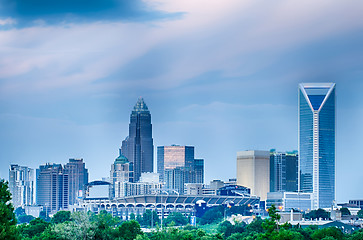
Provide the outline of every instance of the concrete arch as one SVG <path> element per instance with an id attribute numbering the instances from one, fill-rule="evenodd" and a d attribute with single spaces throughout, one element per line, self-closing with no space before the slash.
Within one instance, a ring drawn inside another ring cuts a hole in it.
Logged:
<path id="1" fill-rule="evenodd" d="M 176 207 L 172 204 L 168 204 L 167 206 L 166 204 L 166 209 L 173 209 Z"/>
<path id="2" fill-rule="evenodd" d="M 145 205 L 144 204 L 140 204 L 140 203 L 135 206 L 137 207 L 145 207 Z"/>
<path id="3" fill-rule="evenodd" d="M 178 206 L 177 204 L 175 208 L 178 209 L 184 209 L 184 206 L 180 204 L 178 204 Z"/>
<path id="4" fill-rule="evenodd" d="M 130 208 L 131 206 L 131 208 L 135 207 L 134 204 L 128 204 L 125 206 Z"/>

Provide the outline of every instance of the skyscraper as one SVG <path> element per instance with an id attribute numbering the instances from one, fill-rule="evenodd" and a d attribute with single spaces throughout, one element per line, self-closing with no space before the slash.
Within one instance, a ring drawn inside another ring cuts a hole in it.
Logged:
<path id="1" fill-rule="evenodd" d="M 336 142 L 336 118 L 335 95 L 335 83 L 303 83 L 299 85 L 299 152 L 299 190 L 305 192 L 309 192 L 313 193 L 313 209 L 331 207 L 335 198 L 335 164 L 336 160 L 335 156 Z"/>
<path id="2" fill-rule="evenodd" d="M 64 167 L 64 174 L 68 174 L 69 182 L 69 204 L 72 205 L 77 203 L 77 199 L 78 197 L 83 195 L 83 193 L 79 192 L 84 190 L 84 185 L 88 183 L 88 171 L 85 167 L 85 162 L 84 164 L 83 159 L 69 159 L 69 163 L 67 163 Z"/>
<path id="3" fill-rule="evenodd" d="M 138 181 L 140 177 L 142 172 L 153 172 L 153 143 L 152 132 L 151 115 L 149 110 L 143 99 L 144 98 L 139 98 L 131 113 L 130 118 L 129 131 L 129 135 L 122 143 L 121 152 L 129 161 L 133 163 L 134 171 L 134 182 Z"/>
<path id="4" fill-rule="evenodd" d="M 252 150 L 248 151 L 242 151 L 237 153 L 237 185 L 243 186 L 251 189 L 251 194 L 255 195 L 260 197 L 262 201 L 265 201 L 270 188 L 270 151 L 265 151 Z"/>
<path id="5" fill-rule="evenodd" d="M 37 177 L 36 184 L 36 200 L 37 204 L 42 206 L 48 210 L 46 211 L 58 211 L 64 209 L 68 209 L 69 201 L 69 191 L 68 187 L 69 182 L 68 175 L 63 172 L 62 164 L 47 164 L 45 165 L 40 165 L 36 172 Z"/>
<path id="6" fill-rule="evenodd" d="M 157 146 L 157 170 L 160 175 L 160 179 L 165 183 L 167 188 L 177 190 L 180 194 L 184 193 L 184 183 L 203 183 L 204 179 L 204 159 L 194 159 L 194 146 L 185 146 L 173 145 L 171 146 Z"/>
<path id="7" fill-rule="evenodd" d="M 12 201 L 15 208 L 34 204 L 34 170 L 25 166 L 20 166 L 17 164 L 11 164 L 9 171 L 9 188 L 12 195 Z"/>
<path id="8" fill-rule="evenodd" d="M 276 152 L 275 150 L 271 150 L 270 153 L 270 192 L 282 192 L 280 191 L 294 192 L 298 190 L 298 156 L 297 151 L 289 152 Z"/>

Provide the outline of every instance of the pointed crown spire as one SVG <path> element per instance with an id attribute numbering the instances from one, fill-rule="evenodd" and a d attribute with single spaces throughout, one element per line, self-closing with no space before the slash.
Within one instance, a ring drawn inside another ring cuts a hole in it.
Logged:
<path id="1" fill-rule="evenodd" d="M 133 112 L 149 112 L 147 105 L 145 103 L 143 98 L 141 97 L 139 97 L 137 102 L 134 107 Z"/>

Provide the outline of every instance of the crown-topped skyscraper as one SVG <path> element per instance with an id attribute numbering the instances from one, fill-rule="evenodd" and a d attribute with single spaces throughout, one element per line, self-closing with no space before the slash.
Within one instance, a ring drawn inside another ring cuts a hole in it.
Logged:
<path id="1" fill-rule="evenodd" d="M 151 115 L 149 110 L 142 97 L 140 97 L 134 107 L 131 113 L 130 118 L 129 131 L 129 135 L 123 142 L 122 140 L 121 152 L 129 161 L 133 163 L 134 169 L 134 182 L 138 181 L 140 177 L 142 172 L 153 172 L 153 143 L 152 132 Z"/>
<path id="2" fill-rule="evenodd" d="M 303 83 L 299 85 L 299 190 L 305 192 L 311 192 L 313 195 L 313 209 L 331 207 L 335 199 L 335 173 L 336 159 L 335 155 L 336 147 L 336 117 L 335 94 L 335 83 Z"/>

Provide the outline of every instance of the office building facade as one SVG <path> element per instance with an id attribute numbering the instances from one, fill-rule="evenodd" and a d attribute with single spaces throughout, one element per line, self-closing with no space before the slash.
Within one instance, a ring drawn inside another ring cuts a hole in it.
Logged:
<path id="1" fill-rule="evenodd" d="M 12 195 L 12 202 L 15 209 L 19 207 L 29 206 L 34 204 L 34 170 L 25 166 L 20 166 L 17 164 L 11 164 L 9 171 L 9 189 Z"/>
<path id="2" fill-rule="evenodd" d="M 134 182 L 138 181 L 140 177 L 142 172 L 153 172 L 153 143 L 152 132 L 151 115 L 149 110 L 143 99 L 144 98 L 139 98 L 130 116 L 129 135 L 122 143 L 121 149 L 121 153 L 133 164 L 134 170 Z"/>
<path id="3" fill-rule="evenodd" d="M 173 145 L 171 146 L 159 146 L 157 149 L 157 170 L 160 176 L 161 181 L 165 183 L 166 188 L 175 190 L 182 194 L 184 193 L 184 185 L 187 183 L 199 183 L 203 184 L 204 180 L 204 159 L 195 159 L 194 156 L 195 153 L 194 146 L 185 146 Z"/>
<path id="4" fill-rule="evenodd" d="M 127 158 L 121 154 L 118 158 L 116 158 L 114 162 L 111 166 L 110 177 L 111 186 L 110 191 L 111 198 L 116 197 L 120 197 L 124 196 L 123 194 L 124 190 L 122 189 L 124 181 L 125 182 L 133 182 L 133 163 L 129 162 Z"/>
<path id="5" fill-rule="evenodd" d="M 335 177 L 336 155 L 336 108 L 335 87 L 335 83 L 303 83 L 299 85 L 299 178 L 299 190 L 303 192 L 311 192 L 313 200 L 313 209 L 331 207 L 335 199 Z"/>
<path id="6" fill-rule="evenodd" d="M 270 189 L 270 151 L 265 151 L 252 150 L 248 151 L 242 151 L 237 153 L 237 185 L 246 187 L 251 189 L 251 195 L 259 196 L 262 201 L 265 201 L 268 193 Z"/>
<path id="7" fill-rule="evenodd" d="M 85 184 L 89 183 L 88 182 L 89 175 L 88 174 L 88 169 L 85 168 L 85 164 L 83 160 L 84 159 L 69 159 L 69 162 L 64 166 L 64 170 L 63 172 L 68 175 L 69 187 L 69 205 L 73 205 L 78 203 L 78 199 L 82 197 Z"/>
<path id="8" fill-rule="evenodd" d="M 41 205 L 46 211 L 51 212 L 55 212 L 61 210 L 68 209 L 69 203 L 69 181 L 68 174 L 64 174 L 63 168 L 61 164 L 47 164 L 45 165 L 40 165 L 36 172 L 36 201 L 37 205 Z"/>
<path id="9" fill-rule="evenodd" d="M 298 190 L 298 155 L 297 151 L 287 152 L 276 152 L 274 149 L 270 151 L 270 192 L 280 192 L 284 191 L 293 192 Z"/>

